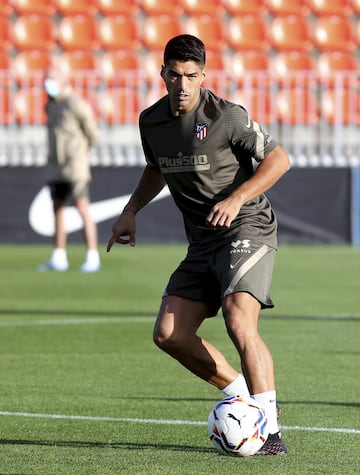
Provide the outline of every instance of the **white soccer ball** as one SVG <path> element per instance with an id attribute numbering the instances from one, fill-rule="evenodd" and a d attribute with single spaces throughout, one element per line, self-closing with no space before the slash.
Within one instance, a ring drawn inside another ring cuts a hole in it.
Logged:
<path id="1" fill-rule="evenodd" d="M 267 420 L 264 410 L 257 401 L 251 398 L 247 399 L 236 396 L 230 396 L 217 403 L 211 411 L 208 420 L 208 434 L 215 447 L 220 453 L 233 456 L 242 456 L 244 457 L 254 455 L 263 445 L 268 437 Z"/>

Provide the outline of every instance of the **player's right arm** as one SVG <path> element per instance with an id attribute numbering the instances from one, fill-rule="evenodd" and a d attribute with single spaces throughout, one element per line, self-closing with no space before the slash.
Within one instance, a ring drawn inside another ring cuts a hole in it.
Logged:
<path id="1" fill-rule="evenodd" d="M 148 165 L 145 168 L 137 186 L 130 199 L 123 211 L 114 223 L 112 227 L 112 235 L 107 246 L 107 252 L 110 251 L 114 243 L 129 244 L 135 247 L 136 223 L 136 213 L 158 195 L 165 185 L 165 181 L 159 170 Z"/>

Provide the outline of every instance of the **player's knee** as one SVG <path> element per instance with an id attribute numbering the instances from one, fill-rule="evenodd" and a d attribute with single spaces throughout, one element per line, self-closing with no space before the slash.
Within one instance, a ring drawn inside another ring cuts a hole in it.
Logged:
<path id="1" fill-rule="evenodd" d="M 176 339 L 173 334 L 169 334 L 160 329 L 155 328 L 153 335 L 153 341 L 157 347 L 158 347 L 167 353 L 171 354 L 174 353 L 174 352 L 178 345 L 178 343 Z"/>

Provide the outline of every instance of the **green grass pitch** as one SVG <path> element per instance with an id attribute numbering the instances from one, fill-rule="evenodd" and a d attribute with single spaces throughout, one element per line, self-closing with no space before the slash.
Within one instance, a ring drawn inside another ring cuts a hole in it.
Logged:
<path id="1" fill-rule="evenodd" d="M 138 244 L 135 248 L 116 246 L 109 255 L 102 251 L 103 270 L 99 273 L 86 275 L 77 272 L 84 256 L 84 247 L 73 245 L 69 248 L 71 268 L 67 273 L 37 273 L 34 268 L 49 257 L 50 246 L 0 246 L 0 475 L 53 475 L 164 474 L 168 475 L 235 474 L 356 474 L 360 468 L 360 435 L 359 400 L 360 250 L 351 247 L 315 246 L 281 246 L 278 253 L 272 292 L 277 308 L 263 312 L 260 324 L 261 332 L 275 359 L 278 398 L 282 408 L 281 427 L 289 452 L 286 456 L 242 459 L 220 456 L 207 438 L 206 422 L 209 411 L 222 394 L 217 390 L 196 378 L 152 344 L 152 328 L 162 292 L 170 273 L 186 251 L 182 245 L 159 246 Z M 205 322 L 199 333 L 220 347 L 233 364 L 240 365 L 226 334 L 221 316 Z"/>

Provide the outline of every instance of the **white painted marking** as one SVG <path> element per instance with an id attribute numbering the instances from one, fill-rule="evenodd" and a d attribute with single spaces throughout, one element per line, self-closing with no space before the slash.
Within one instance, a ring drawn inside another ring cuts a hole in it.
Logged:
<path id="1" fill-rule="evenodd" d="M 70 420 L 91 421 L 98 422 L 123 422 L 144 424 L 167 425 L 191 425 L 206 426 L 208 422 L 202 421 L 178 420 L 148 419 L 136 418 L 122 418 L 102 416 L 90 416 L 72 415 L 50 414 L 19 412 L 0 411 L 0 416 L 34 418 L 45 419 Z M 322 432 L 356 434 L 360 434 L 360 429 L 338 428 L 314 427 L 292 426 L 280 426 L 281 430 L 298 431 Z"/>
<path id="2" fill-rule="evenodd" d="M 143 316 L 135 317 L 120 317 L 108 317 L 100 318 L 102 317 L 86 318 L 75 318 L 53 319 L 46 319 L 23 321 L 8 321 L 0 322 L 0 327 L 5 328 L 10 327 L 23 327 L 40 326 L 63 325 L 77 325 L 98 324 L 121 323 L 135 323 L 154 322 L 156 316 L 152 317 Z"/>

